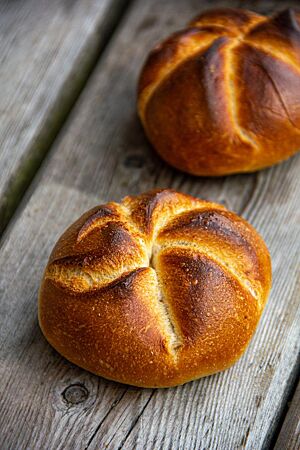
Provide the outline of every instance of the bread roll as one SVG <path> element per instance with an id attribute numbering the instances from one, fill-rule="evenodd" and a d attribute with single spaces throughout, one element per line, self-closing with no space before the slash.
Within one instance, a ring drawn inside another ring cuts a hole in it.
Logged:
<path id="1" fill-rule="evenodd" d="M 220 205 L 204 201 L 170 190 L 161 190 L 146 193 L 136 197 L 127 197 L 120 203 L 109 203 L 90 210 L 78 220 L 62 235 L 51 254 L 41 285 L 39 300 L 39 322 L 45 337 L 54 348 L 70 361 L 94 373 L 119 382 L 146 387 L 166 387 L 181 384 L 228 368 L 242 355 L 256 327 L 266 301 L 271 283 L 270 257 L 264 242 L 254 229 L 244 220 Z"/>
<path id="2" fill-rule="evenodd" d="M 147 135 L 159 154 L 169 163 L 178 169 L 197 175 L 212 176 L 255 171 L 282 161 L 295 153 L 300 147 L 300 14 L 288 9 L 269 18 L 246 10 L 232 9 L 219 9 L 205 12 L 190 23 L 188 27 L 170 37 L 151 52 L 141 72 L 138 90 L 138 110 Z"/>

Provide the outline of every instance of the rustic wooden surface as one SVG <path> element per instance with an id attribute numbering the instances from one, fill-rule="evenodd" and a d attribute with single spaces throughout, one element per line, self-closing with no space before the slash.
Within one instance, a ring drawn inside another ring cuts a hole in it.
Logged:
<path id="1" fill-rule="evenodd" d="M 66 0 L 25 0 L 17 2 L 8 0 L 0 2 L 0 83 L 1 87 L 0 106 L 0 165 L 1 169 L 0 186 L 0 234 L 17 204 L 20 197 L 30 181 L 52 142 L 66 115 L 75 101 L 110 32 L 126 0 L 87 0 L 83 2 Z"/>
<path id="2" fill-rule="evenodd" d="M 288 412 L 285 419 L 277 441 L 276 440 L 275 450 L 280 450 L 284 449 L 289 450 L 300 450 L 300 382 L 293 397 L 291 404 L 289 405 Z"/>
<path id="3" fill-rule="evenodd" d="M 298 296 L 299 292 L 299 239 L 300 155 L 276 167 L 254 174 L 212 179 L 190 177 L 170 168 L 158 158 L 147 143 L 135 113 L 135 94 L 136 78 L 146 53 L 156 41 L 175 29 L 213 2 L 191 0 L 184 2 L 172 0 L 160 1 L 137 0 L 131 4 L 80 98 L 3 236 L 0 258 L 1 275 L 0 284 L 0 377 L 0 448 L 9 449 L 153 449 L 261 449 L 273 446 L 289 396 L 297 375 L 297 357 L 300 345 Z M 272 293 L 256 334 L 243 358 L 228 371 L 167 390 L 138 389 L 107 381 L 77 368 L 58 355 L 44 340 L 37 323 L 37 293 L 43 269 L 52 246 L 66 226 L 92 205 L 129 194 L 134 194 L 156 186 L 173 188 L 222 203 L 241 214 L 255 226 L 265 239 L 272 255 L 274 279 Z M 283 1 L 242 2 L 231 1 L 230 6 L 253 5 L 257 11 L 270 12 L 274 7 L 282 9 Z M 213 6 L 226 6 L 227 1 L 216 1 Z M 298 2 L 283 2 L 285 6 Z"/>

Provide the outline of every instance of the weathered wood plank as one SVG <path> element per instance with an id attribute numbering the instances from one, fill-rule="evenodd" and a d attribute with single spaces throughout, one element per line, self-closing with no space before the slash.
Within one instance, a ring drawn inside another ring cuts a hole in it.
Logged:
<path id="1" fill-rule="evenodd" d="M 50 2 L 45 0 L 24 0 L 20 2 L 5 1 L 0 4 L 0 81 L 1 88 L 0 105 L 0 165 L 1 169 L 0 186 L 0 233 L 4 228 L 38 167 L 43 159 L 53 140 L 84 84 L 126 1 L 122 0 L 87 0 L 83 2 L 74 2 L 67 0 L 55 0 Z"/>
<path id="2" fill-rule="evenodd" d="M 146 2 L 142 0 L 135 3 L 100 63 L 48 158 L 22 203 L 22 210 L 6 232 L 1 251 L 0 373 L 1 379 L 0 447 L 63 449 L 102 448 L 149 449 L 237 448 L 258 449 L 266 447 L 277 424 L 295 374 L 296 358 L 299 348 L 299 310 L 297 306 L 297 266 L 299 250 L 299 213 L 297 207 L 300 191 L 300 156 L 276 167 L 256 174 L 213 179 L 202 179 L 188 176 L 171 169 L 156 156 L 147 143 L 135 114 L 135 87 L 137 74 L 147 51 L 155 41 L 177 28 L 199 10 L 199 2 L 192 0 L 185 2 L 171 0 Z M 155 186 L 176 188 L 201 197 L 223 202 L 230 208 L 241 213 L 254 224 L 266 240 L 273 258 L 274 284 L 271 297 L 256 334 L 245 356 L 231 370 L 174 389 L 160 390 L 135 389 L 109 382 L 76 368 L 58 355 L 43 339 L 37 325 L 37 291 L 43 268 L 52 245 L 67 225 L 93 204 L 146 190 Z M 272 2 L 267 1 L 260 4 L 260 8 L 271 8 Z M 202 1 L 202 9 L 210 3 Z M 213 5 L 227 5 L 219 1 Z M 232 0 L 230 6 L 239 5 Z M 277 8 L 283 4 L 276 2 Z"/>
<path id="3" fill-rule="evenodd" d="M 299 450 L 300 446 L 300 382 L 294 395 L 284 422 L 274 448 L 276 450 L 283 450 L 281 449 L 290 450 Z"/>

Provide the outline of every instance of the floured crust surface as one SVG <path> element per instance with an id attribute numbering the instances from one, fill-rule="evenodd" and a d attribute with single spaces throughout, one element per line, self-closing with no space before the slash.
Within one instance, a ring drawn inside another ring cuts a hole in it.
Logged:
<path id="1" fill-rule="evenodd" d="M 289 10 L 278 13 L 271 17 L 265 17 L 246 10 L 225 8 L 205 12 L 190 23 L 188 27 L 168 38 L 151 52 L 141 72 L 138 90 L 138 110 L 146 132 L 151 142 L 162 157 L 173 166 L 196 175 L 212 176 L 254 171 L 284 160 L 298 151 L 300 147 L 300 13 Z"/>
<path id="2" fill-rule="evenodd" d="M 120 204 L 110 203 L 95 208 L 86 213 L 63 234 L 51 254 L 40 289 L 39 304 L 39 319 L 44 335 L 53 347 L 69 360 L 90 371 L 110 379 L 138 386 L 153 387 L 165 387 L 177 385 L 227 368 L 241 356 L 256 327 L 268 295 L 271 283 L 271 269 L 269 253 L 262 239 L 248 223 L 218 204 L 207 202 L 170 190 L 150 191 L 137 197 L 126 197 Z"/>

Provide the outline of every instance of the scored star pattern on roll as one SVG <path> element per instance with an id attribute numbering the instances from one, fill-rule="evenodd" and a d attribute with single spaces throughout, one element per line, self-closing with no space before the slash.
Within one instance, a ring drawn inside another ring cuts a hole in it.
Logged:
<path id="1" fill-rule="evenodd" d="M 175 371 L 184 361 L 190 350 L 195 351 L 195 363 L 198 357 L 211 365 L 215 351 L 223 353 L 225 366 L 227 362 L 228 347 L 237 352 L 246 345 L 258 320 L 269 290 L 269 255 L 262 250 L 262 241 L 250 225 L 220 205 L 203 201 L 171 190 L 151 191 L 138 197 L 126 197 L 122 203 L 110 203 L 95 208 L 85 214 L 66 231 L 53 250 L 46 272 L 42 295 L 54 303 L 63 293 L 64 301 L 63 312 L 54 311 L 51 332 L 56 339 L 68 333 L 68 319 L 61 327 L 57 318 L 69 308 L 72 318 L 72 337 L 78 327 L 78 341 L 83 342 L 85 330 L 87 345 L 93 345 L 89 340 L 89 327 L 95 327 L 105 341 L 110 343 L 108 353 L 101 354 L 102 370 L 114 371 L 113 343 L 118 334 L 126 348 L 131 345 L 144 351 L 146 346 L 164 357 Z M 89 318 L 86 324 L 82 310 L 88 310 Z M 115 321 L 124 323 L 122 329 L 113 326 Z M 80 306 L 80 316 L 76 317 L 77 301 Z M 149 360 L 155 364 L 155 354 Z M 128 328 L 131 336 L 128 341 Z"/>
<path id="2" fill-rule="evenodd" d="M 151 52 L 142 71 L 139 84 L 139 113 L 149 139 L 164 159 L 179 169 L 198 175 L 213 175 L 256 170 L 278 162 L 295 153 L 300 148 L 300 14 L 288 9 L 269 18 L 245 10 L 219 9 L 203 13 L 199 18 L 192 21 L 188 27 L 170 37 Z"/>

